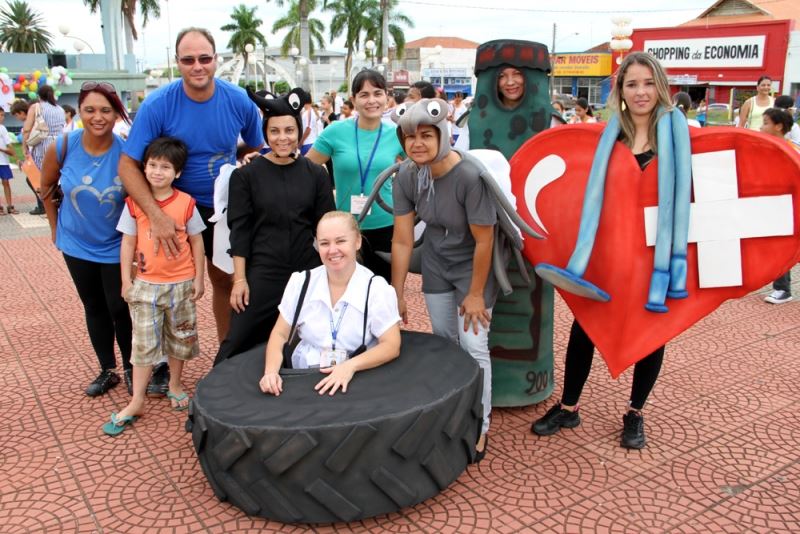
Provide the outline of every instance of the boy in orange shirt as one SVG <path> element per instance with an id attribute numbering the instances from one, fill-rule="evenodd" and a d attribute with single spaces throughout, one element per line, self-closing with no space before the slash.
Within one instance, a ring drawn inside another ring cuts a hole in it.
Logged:
<path id="1" fill-rule="evenodd" d="M 131 197 L 127 198 L 117 229 L 123 234 L 121 258 L 122 295 L 129 304 L 133 326 L 133 333 L 131 361 L 133 365 L 133 396 L 128 405 L 120 412 L 111 414 L 111 421 L 103 424 L 103 431 L 109 435 L 118 435 L 144 413 L 146 390 L 154 364 L 158 362 L 162 353 L 168 356 L 170 375 L 168 396 L 174 410 L 185 410 L 189 403 L 188 395 L 184 392 L 181 380 L 183 364 L 198 354 L 199 348 L 197 332 L 195 303 L 204 294 L 204 249 L 201 233 L 205 227 L 195 206 L 195 201 L 187 194 L 172 188 L 172 183 L 179 177 L 189 155 L 184 143 L 175 138 L 164 137 L 153 140 L 144 153 L 144 173 L 154 198 L 164 212 L 170 215 L 175 221 L 181 246 L 177 257 L 167 258 L 163 250 L 155 251 L 156 243 L 150 237 L 150 224 L 148 218 Z M 137 274 L 133 281 L 130 267 L 136 256 Z"/>

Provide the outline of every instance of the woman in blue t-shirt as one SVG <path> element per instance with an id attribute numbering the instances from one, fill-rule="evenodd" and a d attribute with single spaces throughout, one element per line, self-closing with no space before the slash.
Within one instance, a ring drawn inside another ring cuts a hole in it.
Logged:
<path id="1" fill-rule="evenodd" d="M 126 195 L 117 172 L 123 141 L 112 132 L 118 116 L 129 122 L 128 115 L 113 86 L 109 83 L 88 81 L 82 85 L 78 100 L 83 129 L 58 137 L 45 153 L 42 174 L 41 190 L 54 244 L 62 253 L 84 308 L 89 336 L 102 370 L 86 390 L 88 396 L 100 396 L 119 383 L 114 350 L 115 337 L 121 353 L 126 383 L 130 384 L 131 322 L 128 307 L 121 294 L 120 257 L 121 235 L 116 230 Z M 64 194 L 59 208 L 52 201 L 59 183 Z"/>
<path id="2" fill-rule="evenodd" d="M 358 73 L 352 83 L 352 100 L 358 114 L 357 119 L 336 121 L 322 132 L 305 157 L 321 165 L 331 160 L 334 168 L 336 201 L 337 209 L 358 215 L 373 187 L 377 176 L 404 155 L 394 128 L 381 121 L 388 100 L 386 79 L 379 73 L 372 70 L 365 70 Z M 377 256 L 374 251 L 390 252 L 393 220 L 393 215 L 375 205 L 361 224 L 363 242 L 361 251 L 363 264 L 375 273 L 389 280 L 391 275 L 389 263 Z M 381 191 L 382 198 L 390 205 L 392 200 L 391 183 L 387 181 Z"/>

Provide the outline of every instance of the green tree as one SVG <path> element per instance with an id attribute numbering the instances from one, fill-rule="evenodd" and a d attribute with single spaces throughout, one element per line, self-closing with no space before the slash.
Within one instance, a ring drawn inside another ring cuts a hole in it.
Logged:
<path id="1" fill-rule="evenodd" d="M 370 13 L 374 13 L 379 7 L 378 0 L 332 0 L 325 2 L 325 9 L 334 12 L 330 24 L 330 36 L 331 42 L 344 34 L 345 40 L 346 54 L 344 74 L 349 86 L 350 73 L 353 53 L 360 49 L 362 38 L 362 34 L 374 24 L 369 18 Z"/>
<path id="2" fill-rule="evenodd" d="M 316 9 L 317 0 L 296 0 L 297 4 L 298 8 L 300 31 L 300 54 L 305 57 L 310 59 L 311 41 L 309 27 L 309 17 L 312 10 Z M 281 7 L 285 4 L 285 0 L 275 0 L 276 4 Z M 309 78 L 304 73 L 304 80 Z M 289 0 L 293 3 L 295 0 Z"/>
<path id="3" fill-rule="evenodd" d="M 243 4 L 238 5 L 240 6 L 235 7 L 230 16 L 233 21 L 221 27 L 223 31 L 233 32 L 227 45 L 233 52 L 242 54 L 246 66 L 248 59 L 248 53 L 245 48 L 248 43 L 254 46 L 259 44 L 263 47 L 267 47 L 267 42 L 265 38 L 258 28 L 263 24 L 263 21 L 255 16 L 256 7 L 248 8 Z"/>
<path id="4" fill-rule="evenodd" d="M 388 56 L 389 36 L 394 41 L 397 57 L 402 58 L 406 41 L 405 35 L 402 26 L 414 29 L 414 22 L 406 15 L 396 10 L 399 0 L 380 0 L 380 4 L 371 9 L 368 15 L 369 26 L 365 28 L 367 40 L 372 39 L 376 44 L 375 50 L 379 57 Z"/>
<path id="5" fill-rule="evenodd" d="M 7 5 L 0 9 L 0 50 L 15 53 L 47 53 L 51 49 L 53 35 L 44 28 L 44 21 L 40 13 L 33 11 L 25 0 L 10 0 Z"/>
<path id="6" fill-rule="evenodd" d="M 301 24 L 300 9 L 298 0 L 292 0 L 288 12 L 274 23 L 272 27 L 273 33 L 283 30 L 289 30 L 283 40 L 281 47 L 281 51 L 282 55 L 286 56 L 290 48 L 295 47 L 301 50 Z M 307 19 L 309 38 L 309 57 L 314 55 L 315 48 L 321 49 L 325 47 L 325 41 L 323 33 L 326 30 L 324 24 L 319 20 L 312 18 Z M 312 10 L 316 8 L 316 0 L 311 0 Z"/>
<path id="7" fill-rule="evenodd" d="M 288 94 L 291 90 L 291 86 L 287 81 L 283 80 L 279 80 L 274 84 L 273 88 L 274 94 L 279 95 Z"/>
<path id="8" fill-rule="evenodd" d="M 146 26 L 151 16 L 157 19 L 161 14 L 159 0 L 140 0 L 137 5 L 137 0 L 122 0 L 121 8 L 123 16 L 123 25 L 126 41 L 127 54 L 134 54 L 133 41 L 138 40 L 138 32 L 135 21 L 135 17 L 138 5 L 139 10 L 142 17 L 142 29 Z M 96 13 L 100 6 L 102 0 L 83 0 L 84 4 L 89 7 L 91 13 Z"/>

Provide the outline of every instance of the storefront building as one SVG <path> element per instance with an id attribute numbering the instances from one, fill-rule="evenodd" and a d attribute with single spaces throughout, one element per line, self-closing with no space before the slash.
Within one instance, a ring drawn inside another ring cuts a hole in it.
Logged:
<path id="1" fill-rule="evenodd" d="M 605 103 L 611 88 L 612 60 L 610 53 L 559 53 L 551 57 L 551 64 L 553 80 L 553 92 L 559 95 L 571 95 L 577 98 L 581 97 L 586 98 L 592 104 Z"/>
<path id="2" fill-rule="evenodd" d="M 472 87 L 472 70 L 466 67 L 458 68 L 436 68 L 422 69 L 422 79 L 429 81 L 436 87 L 443 87 L 448 99 L 452 99 L 457 92 L 461 92 L 464 96 L 471 96 L 473 92 Z"/>
<path id="3" fill-rule="evenodd" d="M 696 104 L 704 99 L 709 103 L 730 103 L 737 109 L 741 102 L 753 94 L 759 78 L 765 75 L 773 80 L 772 88 L 776 94 L 790 91 L 785 77 L 790 44 L 790 39 L 794 25 L 794 20 L 770 20 L 765 22 L 698 26 L 681 26 L 669 28 L 637 29 L 632 34 L 633 51 L 645 51 L 654 55 L 666 69 L 672 92 L 683 91 L 688 92 Z"/>

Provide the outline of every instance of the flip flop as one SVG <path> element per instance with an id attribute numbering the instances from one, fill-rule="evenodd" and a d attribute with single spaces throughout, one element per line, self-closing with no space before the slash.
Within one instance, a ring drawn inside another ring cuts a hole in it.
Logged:
<path id="1" fill-rule="evenodd" d="M 111 415 L 110 422 L 106 422 L 102 427 L 104 433 L 110 436 L 115 436 L 121 434 L 128 426 L 133 424 L 138 418 L 138 416 L 126 416 L 118 419 L 116 412 L 112 412 Z"/>
<path id="2" fill-rule="evenodd" d="M 188 398 L 188 394 L 184 392 L 180 394 L 175 394 L 170 391 L 168 391 L 166 395 L 169 400 L 178 403 L 182 402 Z M 188 409 L 188 404 L 181 406 L 180 404 L 173 406 L 173 411 L 184 411 Z"/>

